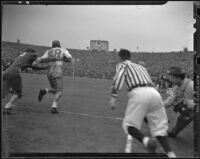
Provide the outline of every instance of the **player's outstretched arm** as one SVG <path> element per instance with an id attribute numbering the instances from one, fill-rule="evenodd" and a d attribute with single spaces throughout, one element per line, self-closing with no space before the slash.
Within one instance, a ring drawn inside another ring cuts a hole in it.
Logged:
<path id="1" fill-rule="evenodd" d="M 38 57 L 34 60 L 34 63 L 46 63 L 56 61 L 63 61 L 63 58 L 61 58 L 49 57 L 49 50 L 47 50 L 42 56 Z"/>
<path id="2" fill-rule="evenodd" d="M 36 62 L 39 63 L 46 63 L 56 61 L 63 61 L 63 59 L 61 58 L 39 58 L 41 57 L 37 58 Z"/>
<path id="3" fill-rule="evenodd" d="M 35 62 L 29 67 L 36 70 L 44 70 L 49 68 L 50 67 L 46 65 L 44 66 L 40 65 L 39 66 L 37 62 Z"/>

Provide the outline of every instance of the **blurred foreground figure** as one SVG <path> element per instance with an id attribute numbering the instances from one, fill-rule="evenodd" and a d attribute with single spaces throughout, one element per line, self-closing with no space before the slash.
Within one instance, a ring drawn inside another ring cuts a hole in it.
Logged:
<path id="1" fill-rule="evenodd" d="M 156 137 L 163 147 L 169 157 L 176 157 L 175 153 L 172 151 L 167 138 L 168 120 L 165 108 L 160 94 L 153 86 L 151 78 L 147 70 L 142 66 L 138 64 L 134 63 L 130 60 L 131 56 L 130 51 L 123 49 L 119 51 L 120 63 L 116 67 L 116 73 L 114 77 L 112 88 L 112 95 L 110 101 L 111 109 L 115 109 L 117 96 L 117 91 L 121 89 L 125 80 L 128 88 L 128 102 L 123 122 L 123 128 L 125 132 L 141 142 L 147 149 L 149 153 L 156 153 L 156 147 L 157 147 L 155 139 Z M 147 119 L 151 134 L 153 138 L 145 136 L 140 130 L 143 122 L 145 118 Z"/>
<path id="2" fill-rule="evenodd" d="M 194 99 L 194 90 L 193 85 L 194 87 L 194 82 L 190 79 L 186 78 L 186 74 L 183 69 L 182 69 L 179 67 L 171 67 L 168 71 L 169 76 L 171 81 L 174 86 L 172 90 L 173 90 L 172 94 L 164 101 L 165 108 L 174 107 L 173 111 L 180 114 L 177 120 L 176 124 L 169 133 L 168 132 L 169 137 L 175 138 L 183 129 L 193 121 L 194 117 L 194 104 L 195 106 Z"/>

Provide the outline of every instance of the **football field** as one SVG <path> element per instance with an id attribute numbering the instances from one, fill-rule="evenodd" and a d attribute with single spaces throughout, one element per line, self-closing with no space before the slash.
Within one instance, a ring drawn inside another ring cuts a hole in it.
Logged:
<path id="1" fill-rule="evenodd" d="M 125 89 L 119 92 L 119 97 L 117 101 L 117 107 L 115 110 L 111 110 L 109 105 L 110 91 L 112 81 L 99 79 L 64 77 L 64 92 L 58 106 L 59 114 L 51 114 L 50 112 L 53 99 L 53 95 L 49 94 L 44 97 L 40 104 L 37 100 L 39 89 L 49 87 L 48 81 L 46 75 L 27 74 L 23 74 L 24 90 L 24 94 L 21 100 L 18 101 L 12 115 L 6 116 L 2 116 L 3 147 L 5 152 L 12 153 L 32 153 L 36 152 L 51 153 L 116 153 L 124 153 L 127 137 L 122 128 L 122 121 L 126 107 L 127 97 L 127 93 Z M 175 139 L 170 139 L 170 143 L 178 157 L 193 157 L 194 144 L 193 131 L 193 122 Z M 134 153 L 147 152 L 141 143 L 133 139 L 132 152 Z M 175 120 L 177 116 L 170 108 L 167 112 L 169 116 L 170 123 L 170 127 L 175 124 Z M 142 130 L 145 134 L 149 135 L 148 127 L 144 123 Z M 157 152 L 164 152 L 162 148 L 159 145 Z M 167 95 L 163 95 L 163 99 L 167 97 Z"/>

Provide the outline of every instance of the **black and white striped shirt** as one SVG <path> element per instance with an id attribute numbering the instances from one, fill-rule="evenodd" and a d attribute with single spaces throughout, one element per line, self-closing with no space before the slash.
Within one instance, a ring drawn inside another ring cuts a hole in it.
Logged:
<path id="1" fill-rule="evenodd" d="M 152 85 L 152 81 L 150 76 L 146 69 L 142 66 L 138 64 L 134 63 L 129 60 L 126 60 L 120 63 L 116 66 L 116 73 L 113 80 L 112 91 L 112 95 L 113 97 L 117 97 L 117 90 L 120 90 L 122 87 L 125 81 L 128 87 L 128 90 L 130 90 L 136 87 L 143 86 L 145 86 Z"/>

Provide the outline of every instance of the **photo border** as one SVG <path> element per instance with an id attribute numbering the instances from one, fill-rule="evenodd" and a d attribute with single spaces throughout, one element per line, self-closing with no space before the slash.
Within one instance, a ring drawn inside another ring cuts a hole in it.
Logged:
<path id="1" fill-rule="evenodd" d="M 199 13 L 200 5 L 194 1 L 193 6 L 193 18 L 196 19 L 196 23 L 194 24 L 194 28 L 196 28 L 196 32 L 195 32 L 193 37 L 194 43 L 194 50 L 196 53 L 194 56 L 194 65 L 193 63 L 194 69 L 194 82 L 195 98 L 194 119 L 193 125 L 194 129 L 194 157 L 200 157 L 200 91 L 199 93 L 200 87 L 200 64 L 198 63 L 197 62 L 200 57 L 200 45 L 200 29 L 199 31 L 200 25 L 200 17 Z M 102 1 L 98 0 L 94 1 L 75 1 L 62 0 L 56 1 L 44 0 L 42 1 L 1 1 L 1 8 L 2 18 L 3 16 L 3 5 L 58 5 L 162 5 L 168 2 L 169 1 L 133 1 L 129 0 L 123 1 L 124 0 L 106 1 Z M 4 157 L 31 157 L 29 158 L 36 157 L 63 157 L 76 158 L 95 157 L 99 158 L 101 157 L 106 158 L 115 157 L 149 157 L 167 157 L 163 154 L 148 154 L 148 156 L 147 155 L 147 153 L 142 154 L 138 153 L 133 154 L 117 153 L 47 153 L 49 154 L 41 153 L 11 153 L 13 154 L 8 154 Z"/>

